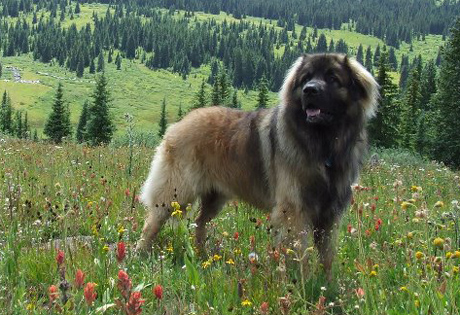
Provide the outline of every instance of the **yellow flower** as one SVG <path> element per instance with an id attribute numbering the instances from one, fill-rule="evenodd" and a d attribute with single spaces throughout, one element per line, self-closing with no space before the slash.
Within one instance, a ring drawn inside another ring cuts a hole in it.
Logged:
<path id="1" fill-rule="evenodd" d="M 312 246 L 313 247 L 308 247 L 306 250 L 307 253 L 310 253 L 314 251 L 314 247 Z"/>
<path id="2" fill-rule="evenodd" d="M 180 219 L 182 215 L 182 211 L 179 209 L 177 209 L 171 213 L 171 215 L 172 217 L 177 216 L 178 216 Z"/>
<path id="3" fill-rule="evenodd" d="M 458 274 L 459 272 L 459 267 L 457 266 L 453 266 L 452 273 L 454 274 Z"/>
<path id="4" fill-rule="evenodd" d="M 172 243 L 169 243 L 167 248 L 165 249 L 169 252 L 173 252 L 173 248 Z"/>
<path id="5" fill-rule="evenodd" d="M 413 185 L 411 187 L 412 192 L 420 192 L 422 191 L 422 187 Z"/>
<path id="6" fill-rule="evenodd" d="M 420 301 L 419 300 L 415 300 L 414 303 L 416 308 L 419 308 L 420 306 Z"/>
<path id="7" fill-rule="evenodd" d="M 407 238 L 410 239 L 414 238 L 413 237 L 413 232 L 408 232 L 407 234 Z"/>
<path id="8" fill-rule="evenodd" d="M 449 259 L 452 257 L 452 252 L 448 251 L 450 252 L 446 252 L 446 258 Z"/>
<path id="9" fill-rule="evenodd" d="M 228 237 L 229 236 L 228 232 L 225 231 L 221 234 L 225 237 Z"/>
<path id="10" fill-rule="evenodd" d="M 241 250 L 239 248 L 235 248 L 233 252 L 234 252 L 235 255 L 241 255 Z"/>
<path id="11" fill-rule="evenodd" d="M 34 304 L 32 303 L 28 303 L 26 307 L 27 310 L 30 311 L 34 310 L 35 308 Z"/>
<path id="12" fill-rule="evenodd" d="M 404 210 L 408 210 L 406 209 L 410 206 L 413 206 L 413 204 L 409 202 L 405 201 L 401 203 L 401 208 Z"/>
<path id="13" fill-rule="evenodd" d="M 433 245 L 437 247 L 442 249 L 444 244 L 444 239 L 443 239 L 439 237 L 437 239 L 436 237 L 433 241 Z"/>
<path id="14" fill-rule="evenodd" d="M 126 230 L 121 224 L 120 227 L 118 229 L 118 233 L 119 235 L 123 235 Z"/>
<path id="15" fill-rule="evenodd" d="M 421 251 L 417 251 L 415 255 L 415 257 L 419 260 L 421 260 L 424 256 L 424 255 Z"/>
<path id="16" fill-rule="evenodd" d="M 460 258 L 460 251 L 455 251 L 454 255 L 452 256 L 455 258 Z"/>
<path id="17" fill-rule="evenodd" d="M 294 254 L 294 251 L 293 250 L 288 248 L 286 251 L 287 254 L 289 255 Z"/>
<path id="18" fill-rule="evenodd" d="M 213 260 L 216 261 L 220 260 L 220 259 L 223 257 L 217 254 L 216 253 L 213 257 Z"/>
<path id="19" fill-rule="evenodd" d="M 435 207 L 439 208 L 444 207 L 444 203 L 441 201 L 437 201 L 434 206 Z"/>
<path id="20" fill-rule="evenodd" d="M 207 268 L 211 265 L 211 263 L 208 259 L 206 262 L 205 260 L 202 264 L 202 268 L 206 269 Z"/>
<path id="21" fill-rule="evenodd" d="M 229 259 L 225 262 L 230 265 L 234 265 L 235 264 L 234 260 L 230 258 L 231 259 Z"/>
<path id="22" fill-rule="evenodd" d="M 374 270 L 378 270 L 379 266 L 378 264 L 374 264 L 373 267 Z"/>
<path id="23" fill-rule="evenodd" d="M 180 209 L 180 205 L 177 201 L 173 201 L 172 203 L 171 201 L 171 207 L 175 209 L 175 210 L 179 210 Z"/>
<path id="24" fill-rule="evenodd" d="M 401 291 L 403 291 L 408 292 L 408 290 L 406 286 L 403 286 L 398 289 Z"/>
<path id="25" fill-rule="evenodd" d="M 412 204 L 416 203 L 416 200 L 412 198 L 407 201 Z"/>
<path id="26" fill-rule="evenodd" d="M 373 270 L 370 272 L 370 277 L 376 277 L 377 275 L 377 271 Z"/>
<path id="27" fill-rule="evenodd" d="M 251 306 L 252 304 L 252 302 L 247 299 L 246 299 L 240 303 L 242 304 L 240 305 L 245 306 Z"/>
<path id="28" fill-rule="evenodd" d="M 102 249 L 103 251 L 108 252 L 109 250 L 109 246 L 108 245 L 104 245 L 104 247 Z"/>

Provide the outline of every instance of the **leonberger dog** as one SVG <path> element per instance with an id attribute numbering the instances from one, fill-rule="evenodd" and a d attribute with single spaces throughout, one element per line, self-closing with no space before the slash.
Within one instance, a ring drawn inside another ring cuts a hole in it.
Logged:
<path id="1" fill-rule="evenodd" d="M 179 122 L 169 127 L 161 143 L 156 150 L 148 177 L 142 188 L 141 200 L 148 208 L 148 214 L 138 246 L 138 250 L 151 250 L 152 241 L 172 212 L 171 202 L 176 201 L 183 207 L 199 198 L 201 202 L 196 222 L 196 245 L 201 249 L 206 239 L 206 224 L 216 216 L 229 199 L 236 198 L 263 210 L 270 211 L 271 224 L 276 229 L 285 227 L 312 235 L 323 267 L 330 274 L 334 248 L 333 236 L 341 215 L 350 203 L 352 195 L 351 186 L 357 178 L 367 146 L 366 124 L 376 111 L 379 86 L 370 73 L 358 62 L 341 54 L 313 54 L 300 56 L 289 70 L 280 91 L 280 103 L 275 108 L 245 111 L 215 106 L 193 110 Z"/>

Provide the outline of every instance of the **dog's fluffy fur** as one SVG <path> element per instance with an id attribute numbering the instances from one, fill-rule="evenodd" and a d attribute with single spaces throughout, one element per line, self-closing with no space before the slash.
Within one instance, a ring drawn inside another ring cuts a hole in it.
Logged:
<path id="1" fill-rule="evenodd" d="M 280 93 L 280 104 L 274 108 L 248 112 L 219 107 L 211 107 L 194 110 L 178 123 L 170 126 L 153 159 L 150 172 L 142 190 L 141 199 L 149 211 L 138 246 L 142 251 L 151 249 L 152 241 L 164 223 L 171 215 L 171 201 L 176 201 L 184 207 L 199 198 L 201 202 L 200 213 L 197 219 L 196 238 L 197 243 L 201 248 L 206 238 L 206 223 L 216 216 L 227 200 L 236 197 L 258 208 L 270 211 L 272 224 L 276 227 L 288 226 L 299 231 L 309 230 L 319 251 L 321 261 L 327 271 L 331 267 L 333 251 L 331 244 L 332 232 L 342 213 L 349 203 L 351 196 L 351 185 L 357 178 L 362 159 L 367 147 L 366 122 L 375 113 L 379 86 L 369 72 L 357 62 L 339 54 L 301 55 L 288 72 Z M 306 86 L 312 85 L 319 93 L 311 93 Z"/>

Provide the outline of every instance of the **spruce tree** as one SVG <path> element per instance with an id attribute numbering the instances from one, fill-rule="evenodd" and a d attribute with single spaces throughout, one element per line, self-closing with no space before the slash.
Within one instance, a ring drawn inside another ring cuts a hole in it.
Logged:
<path id="1" fill-rule="evenodd" d="M 99 55 L 98 55 L 97 72 L 103 72 L 105 67 L 104 63 L 104 59 L 102 49 Z"/>
<path id="2" fill-rule="evenodd" d="M 81 143 L 85 141 L 86 137 L 86 131 L 89 113 L 88 112 L 88 108 L 89 106 L 88 101 L 85 101 L 83 105 L 76 132 L 76 139 L 78 143 Z"/>
<path id="3" fill-rule="evenodd" d="M 38 142 L 39 141 L 37 129 L 35 129 L 33 135 L 33 140 L 34 142 Z"/>
<path id="4" fill-rule="evenodd" d="M 13 111 L 12 107 L 11 100 L 7 94 L 6 89 L 3 94 L 0 110 L 0 132 L 7 134 L 12 134 L 13 132 Z"/>
<path id="5" fill-rule="evenodd" d="M 182 107 L 182 101 L 179 105 L 177 117 L 177 121 L 179 121 L 183 118 L 184 114 Z"/>
<path id="6" fill-rule="evenodd" d="M 113 50 L 111 49 L 110 48 L 108 54 L 108 58 L 107 62 L 109 63 L 112 63 L 113 59 Z"/>
<path id="7" fill-rule="evenodd" d="M 75 14 L 79 14 L 81 12 L 80 5 L 78 1 L 79 0 L 77 0 L 76 7 L 75 8 L 75 12 L 74 10 Z"/>
<path id="8" fill-rule="evenodd" d="M 217 78 L 215 78 L 211 95 L 211 105 L 216 106 L 221 104 L 221 97 L 219 85 L 219 82 Z"/>
<path id="9" fill-rule="evenodd" d="M 235 88 L 233 94 L 232 98 L 231 107 L 232 108 L 240 109 L 241 108 L 241 104 L 239 100 L 238 99 L 238 90 L 236 89 Z"/>
<path id="10" fill-rule="evenodd" d="M 89 69 L 89 73 L 92 74 L 94 74 L 96 69 L 95 70 L 95 65 L 94 60 L 95 59 L 91 58 Z"/>
<path id="11" fill-rule="evenodd" d="M 111 141 L 115 128 L 110 115 L 110 94 L 107 88 L 107 82 L 104 72 L 96 78 L 96 86 L 92 96 L 93 102 L 88 111 L 88 118 L 86 132 L 88 142 L 92 145 L 96 145 L 107 144 Z"/>
<path id="12" fill-rule="evenodd" d="M 401 130 L 402 136 L 401 143 L 404 148 L 411 150 L 415 150 L 415 141 L 417 134 L 417 123 L 419 120 L 420 112 L 419 107 L 421 95 L 420 92 L 420 84 L 418 71 L 415 67 L 411 72 L 408 83 L 408 85 L 403 102 L 404 107 L 402 115 L 402 123 Z"/>
<path id="13" fill-rule="evenodd" d="M 122 61 L 121 57 L 119 53 L 118 52 L 115 60 L 116 68 L 117 70 L 121 70 L 121 67 Z"/>
<path id="14" fill-rule="evenodd" d="M 369 72 L 373 72 L 372 54 L 372 51 L 370 46 L 369 45 L 366 51 L 366 54 L 365 61 L 364 65 Z"/>
<path id="15" fill-rule="evenodd" d="M 206 85 L 204 80 L 203 79 L 199 90 L 197 93 L 196 93 L 194 102 L 192 108 L 193 109 L 198 108 L 205 107 L 207 103 L 207 98 Z"/>
<path id="16" fill-rule="evenodd" d="M 362 44 L 360 44 L 358 48 L 357 54 L 356 56 L 356 60 L 363 65 L 364 65 L 364 53 Z"/>
<path id="17" fill-rule="evenodd" d="M 3 67 L 1 61 L 0 62 L 0 79 L 2 77 L 3 73 Z"/>
<path id="18" fill-rule="evenodd" d="M 258 94 L 257 105 L 257 109 L 266 108 L 268 104 L 268 85 L 265 77 L 262 77 L 259 82 L 258 89 Z"/>
<path id="19" fill-rule="evenodd" d="M 393 83 L 389 73 L 388 57 L 386 51 L 380 55 L 379 62 L 377 81 L 381 87 L 377 115 L 370 123 L 369 128 L 370 139 L 372 144 L 378 147 L 396 147 L 399 141 L 399 132 L 398 128 L 400 123 L 400 110 L 397 98 L 399 92 L 397 86 Z"/>
<path id="20" fill-rule="evenodd" d="M 230 96 L 230 92 L 229 87 L 230 89 L 230 84 L 228 78 L 225 68 L 222 68 L 221 71 L 219 78 L 219 84 L 220 100 L 220 104 L 225 106 L 228 102 L 229 96 Z"/>
<path id="21" fill-rule="evenodd" d="M 164 98 L 162 102 L 160 118 L 159 123 L 159 129 L 158 134 L 161 139 L 164 135 L 166 131 L 167 127 L 166 107 L 166 99 Z"/>
<path id="22" fill-rule="evenodd" d="M 20 111 L 16 111 L 15 120 L 15 127 L 14 134 L 17 138 L 22 139 L 23 135 L 23 127 L 22 116 L 22 112 Z"/>
<path id="23" fill-rule="evenodd" d="M 22 131 L 22 138 L 25 139 L 29 139 L 31 135 L 30 134 L 30 128 L 28 120 L 28 112 L 26 111 L 25 113 L 23 126 Z"/>
<path id="24" fill-rule="evenodd" d="M 420 107 L 422 110 L 426 110 L 430 109 L 429 104 L 432 97 L 437 91 L 436 73 L 437 71 L 434 60 L 432 60 L 426 64 L 422 72 L 420 83 L 421 88 L 420 89 L 421 92 Z"/>
<path id="25" fill-rule="evenodd" d="M 55 143 L 61 143 L 64 137 L 67 137 L 71 135 L 70 113 L 67 106 L 65 104 L 63 98 L 63 86 L 61 82 L 59 82 L 51 112 L 46 122 L 44 130 L 44 134 L 49 138 Z"/>
<path id="26" fill-rule="evenodd" d="M 459 84 L 460 80 L 460 45 L 460 19 L 458 17 L 450 31 L 450 37 L 445 44 L 442 55 L 438 84 L 438 91 L 435 98 L 435 103 L 439 111 L 435 157 L 444 162 L 457 168 L 460 167 L 460 139 L 459 135 L 460 125 L 460 88 Z"/>

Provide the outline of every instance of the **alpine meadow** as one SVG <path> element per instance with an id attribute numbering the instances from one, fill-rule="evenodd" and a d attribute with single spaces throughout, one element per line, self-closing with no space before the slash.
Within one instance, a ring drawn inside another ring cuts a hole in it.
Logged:
<path id="1" fill-rule="evenodd" d="M 349 0 L 0 0 L 0 314 L 141 314 L 174 315 L 287 314 L 318 315 L 341 314 L 460 314 L 460 2 L 455 0 Z M 314 223 L 296 230 L 305 220 Z M 181 198 L 186 190 L 193 198 Z"/>

